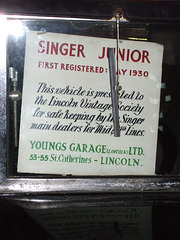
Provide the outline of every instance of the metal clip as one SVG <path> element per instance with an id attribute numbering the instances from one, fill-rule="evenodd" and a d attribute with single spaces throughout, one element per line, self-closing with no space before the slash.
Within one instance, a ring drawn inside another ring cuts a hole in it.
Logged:
<path id="1" fill-rule="evenodd" d="M 109 65 L 110 81 L 111 90 L 112 106 L 113 119 L 114 129 L 114 136 L 116 137 L 120 137 L 120 131 L 119 116 L 118 99 L 118 95 L 116 73 L 115 58 L 114 53 L 114 49 L 112 48 L 108 48 Z"/>
<path id="2" fill-rule="evenodd" d="M 108 49 L 109 63 L 110 80 L 112 99 L 112 111 L 113 115 L 114 131 L 114 136 L 116 137 L 120 137 L 120 132 L 119 113 L 119 92 L 122 88 L 123 87 L 119 86 L 119 51 L 120 33 L 120 20 L 124 19 L 124 14 L 122 9 L 116 9 L 116 11 L 114 15 L 116 19 L 116 28 L 117 32 L 116 49 L 117 55 L 116 68 L 115 65 L 115 59 L 113 47 Z M 117 76 L 116 74 L 117 71 Z"/>

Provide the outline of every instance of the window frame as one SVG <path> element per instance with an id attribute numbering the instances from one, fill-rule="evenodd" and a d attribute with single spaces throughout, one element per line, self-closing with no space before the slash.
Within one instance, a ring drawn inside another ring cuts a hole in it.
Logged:
<path id="1" fill-rule="evenodd" d="M 1 37 L 0 54 L 1 55 L 0 62 L 0 84 L 1 88 L 0 95 L 0 134 L 0 151 L 1 155 L 0 162 L 0 195 L 24 194 L 47 193 L 55 194 L 59 193 L 63 194 L 68 193 L 129 193 L 142 193 L 150 192 L 154 193 L 158 192 L 169 193 L 175 193 L 180 192 L 180 176 L 136 176 L 104 177 L 63 177 L 59 178 L 55 176 L 51 177 L 44 176 L 38 177 L 35 176 L 31 177 L 11 177 L 7 175 L 8 169 L 8 143 L 7 139 L 8 135 L 7 102 L 8 97 L 7 84 L 6 45 L 6 36 L 5 34 Z M 5 19 L 12 18 L 40 19 L 54 19 L 59 20 L 63 18 L 41 17 L 32 17 L 17 15 L 19 16 L 5 15 L 1 16 L 0 20 L 4 21 Z"/>

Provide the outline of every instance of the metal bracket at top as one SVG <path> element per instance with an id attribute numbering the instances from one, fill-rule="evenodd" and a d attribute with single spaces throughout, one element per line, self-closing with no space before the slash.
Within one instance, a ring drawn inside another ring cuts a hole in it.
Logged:
<path id="1" fill-rule="evenodd" d="M 122 22 L 129 22 L 126 17 L 124 13 L 124 12 L 123 8 L 117 8 L 114 13 L 113 16 L 113 18 L 117 19 L 117 16 L 119 16 L 119 21 Z"/>

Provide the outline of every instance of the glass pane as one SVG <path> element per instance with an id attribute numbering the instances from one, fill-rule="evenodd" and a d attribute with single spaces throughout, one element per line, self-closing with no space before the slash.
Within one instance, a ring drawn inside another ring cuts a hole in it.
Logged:
<path id="1" fill-rule="evenodd" d="M 161 93 L 159 126 L 156 165 L 156 174 L 179 174 L 180 162 L 179 163 L 180 145 L 180 133 L 179 119 L 180 121 L 179 106 L 180 103 L 178 94 L 180 86 L 178 79 L 179 73 L 180 56 L 179 41 L 180 35 L 178 30 L 180 25 L 172 24 L 131 23 L 125 22 L 120 24 L 120 38 L 126 40 L 161 43 L 164 47 L 163 66 Z M 26 19 L 8 19 L 8 28 L 9 32 L 7 42 L 7 67 L 14 67 L 18 73 L 18 87 L 16 92 L 20 99 L 20 92 L 22 92 L 23 84 L 25 50 L 26 34 L 30 31 L 38 31 L 45 32 L 69 34 L 73 35 L 113 39 L 116 39 L 116 21 L 110 21 L 78 20 L 71 19 L 62 20 L 44 20 L 38 19 L 34 20 Z M 32 174 L 17 173 L 18 149 L 18 142 L 21 108 L 21 100 L 16 101 L 12 101 L 12 98 L 8 100 L 8 109 L 9 147 L 8 151 L 9 155 L 8 167 L 10 176 L 27 176 Z M 8 78 L 8 91 L 10 94 L 13 90 L 12 80 Z M 17 133 L 17 139 L 14 138 Z M 33 175 L 34 176 L 42 176 L 40 175 Z"/>

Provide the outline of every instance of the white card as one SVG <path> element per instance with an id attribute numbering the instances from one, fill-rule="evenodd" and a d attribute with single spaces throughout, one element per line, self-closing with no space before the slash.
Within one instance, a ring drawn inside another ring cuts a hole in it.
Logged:
<path id="1" fill-rule="evenodd" d="M 119 102 L 119 109 L 121 137 L 114 137 L 113 131 L 112 110 L 107 51 L 108 47 L 116 47 L 116 40 L 63 34 L 31 31 L 27 33 L 24 74 L 22 106 L 18 163 L 18 172 L 68 175 L 66 174 L 79 175 L 148 175 L 155 174 L 155 168 L 157 137 L 161 81 L 163 46 L 155 43 L 134 41 L 120 41 L 119 60 L 119 81 L 121 88 Z"/>

